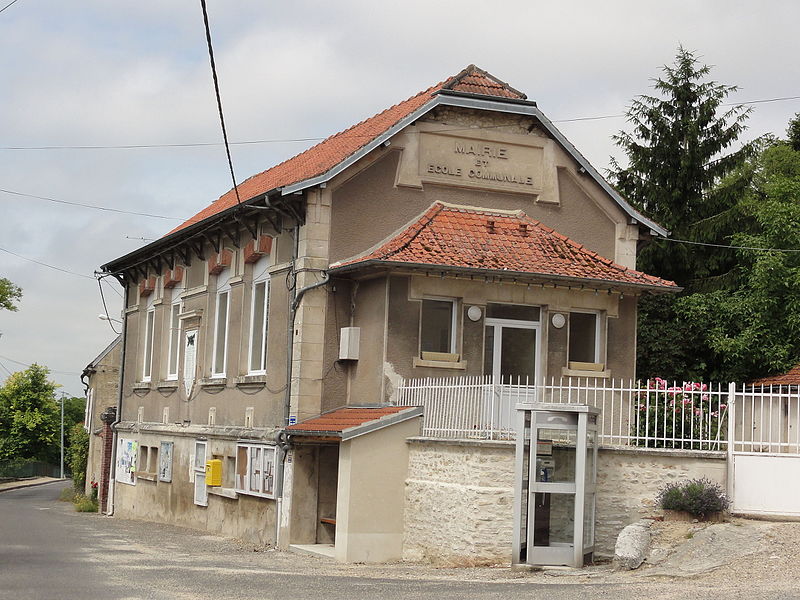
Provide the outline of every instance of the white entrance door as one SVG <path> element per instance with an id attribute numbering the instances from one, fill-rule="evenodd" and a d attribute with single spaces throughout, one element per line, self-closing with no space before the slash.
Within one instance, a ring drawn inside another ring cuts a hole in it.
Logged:
<path id="1" fill-rule="evenodd" d="M 507 319 L 486 318 L 485 326 L 484 373 L 493 375 L 495 386 L 487 408 L 492 424 L 511 431 L 514 424 L 515 405 L 520 402 L 529 402 L 535 399 L 535 384 L 540 351 L 539 335 L 540 329 L 538 322 Z"/>

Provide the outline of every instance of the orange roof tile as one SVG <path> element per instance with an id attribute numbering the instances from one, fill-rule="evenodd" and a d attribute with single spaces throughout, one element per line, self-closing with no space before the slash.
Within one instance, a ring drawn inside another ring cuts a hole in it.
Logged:
<path id="1" fill-rule="evenodd" d="M 449 90 L 515 99 L 526 99 L 524 95 L 472 64 L 457 75 L 444 82 L 437 84 L 386 110 L 322 141 L 318 144 L 288 160 L 249 178 L 238 185 L 239 197 L 244 201 L 273 190 L 307 180 L 325 173 L 352 155 L 431 100 L 437 91 Z M 213 203 L 171 231 L 170 234 L 217 214 L 235 205 L 237 201 L 234 190 L 230 190 Z"/>
<path id="2" fill-rule="evenodd" d="M 781 385 L 790 386 L 788 385 L 800 386 L 800 363 L 785 373 L 766 377 L 757 379 L 752 382 L 751 385 L 758 386 L 777 386 Z"/>
<path id="3" fill-rule="evenodd" d="M 291 425 L 286 428 L 288 432 L 316 432 L 321 434 L 330 433 L 336 434 L 352 428 L 361 426 L 373 421 L 409 410 L 416 410 L 416 407 L 402 406 L 381 406 L 377 407 L 346 407 L 337 409 L 299 423 Z"/>
<path id="4" fill-rule="evenodd" d="M 621 266 L 529 217 L 524 212 L 495 211 L 441 204 L 437 202 L 402 231 L 381 243 L 377 249 L 367 254 L 330 265 L 332 270 L 371 262 L 426 265 L 506 272 L 526 273 L 579 280 L 592 280 L 613 283 L 678 290 L 675 283 Z"/>

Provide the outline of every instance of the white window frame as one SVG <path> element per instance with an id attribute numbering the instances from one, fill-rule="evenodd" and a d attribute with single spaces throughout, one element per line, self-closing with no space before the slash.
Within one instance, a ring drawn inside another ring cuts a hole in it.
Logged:
<path id="1" fill-rule="evenodd" d="M 182 307 L 182 301 L 177 293 L 173 296 L 179 298 L 170 305 L 170 320 L 168 349 L 166 371 L 167 371 L 166 380 L 171 381 L 177 381 L 178 377 L 181 340 L 181 322 L 179 317 Z M 174 372 L 171 371 L 171 365 L 174 352 L 175 356 L 174 367 Z M 175 310 L 177 306 L 177 315 Z"/>
<path id="2" fill-rule="evenodd" d="M 85 408 L 84 423 L 84 430 L 91 433 L 92 427 L 93 414 L 94 396 L 94 388 L 90 388 L 87 393 L 87 399 Z"/>
<path id="3" fill-rule="evenodd" d="M 155 307 L 150 307 L 145 314 L 145 342 L 143 350 L 142 382 L 150 382 L 152 378 L 153 353 L 154 345 L 155 308 Z"/>
<path id="4" fill-rule="evenodd" d="M 234 488 L 237 493 L 267 498 L 275 498 L 275 486 L 277 479 L 277 447 L 273 445 L 260 444 L 244 442 L 237 443 L 235 471 L 234 476 Z M 253 474 L 251 469 L 252 465 L 252 450 L 257 449 L 261 450 L 260 465 L 261 473 L 260 477 L 261 491 L 256 492 L 249 489 Z M 247 465 L 244 477 L 244 481 L 240 481 L 239 470 L 239 450 L 242 448 L 246 449 L 246 457 Z M 270 473 L 270 477 L 272 482 L 272 488 L 270 492 L 264 491 L 265 483 L 268 478 L 264 473 Z M 271 464 L 271 470 L 266 468 Z"/>
<path id="5" fill-rule="evenodd" d="M 595 336 L 594 361 L 588 361 L 596 364 L 605 363 L 605 359 L 603 355 L 603 350 L 605 347 L 604 340 L 601 339 L 604 329 L 601 321 L 605 311 L 586 309 L 569 309 L 570 318 L 568 331 L 567 348 L 567 359 L 568 363 L 573 362 L 570 357 L 570 347 L 572 339 L 572 324 L 571 317 L 572 313 L 591 314 L 595 315 Z"/>
<path id="6" fill-rule="evenodd" d="M 203 440 L 195 440 L 195 452 L 193 457 L 192 470 L 194 478 L 194 497 L 193 501 L 196 506 L 208 506 L 208 491 L 206 483 L 206 462 L 208 458 L 207 452 L 208 450 L 207 442 Z M 202 448 L 202 460 L 198 461 Z"/>
<path id="7" fill-rule="evenodd" d="M 270 277 L 268 269 L 270 264 L 269 256 L 265 256 L 258 260 L 253 266 L 253 278 L 251 300 L 250 336 L 249 341 L 248 364 L 248 374 L 253 375 L 262 375 L 267 373 L 267 342 L 269 325 L 270 287 Z M 256 307 L 256 287 L 263 283 L 265 286 L 263 319 L 261 324 L 255 323 Z M 261 350 L 261 359 L 259 368 L 253 369 L 253 362 L 254 340 L 256 329 L 260 324 L 263 348 Z"/>
<path id="8" fill-rule="evenodd" d="M 226 268 L 217 278 L 218 285 L 216 294 L 215 319 L 211 373 L 211 378 L 225 378 L 227 374 L 227 352 L 230 324 L 230 305 L 231 287 L 229 283 L 231 272 L 230 268 Z M 222 341 L 222 349 L 219 346 L 220 308 L 221 304 L 220 300 L 223 293 L 225 296 L 225 324 L 224 338 Z M 222 369 L 217 371 L 217 367 L 220 350 L 222 353 Z"/>
<path id="9" fill-rule="evenodd" d="M 423 318 L 423 305 L 426 300 L 430 300 L 444 302 L 450 302 L 452 306 L 451 336 L 449 354 L 458 354 L 458 343 L 459 305 L 459 299 L 452 297 L 424 296 L 420 305 L 419 343 L 419 356 L 422 356 L 423 348 L 422 350 L 423 328 L 424 323 Z"/>

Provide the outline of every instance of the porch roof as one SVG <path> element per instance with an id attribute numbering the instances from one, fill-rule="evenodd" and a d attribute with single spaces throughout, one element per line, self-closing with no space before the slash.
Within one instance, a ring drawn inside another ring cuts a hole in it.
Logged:
<path id="1" fill-rule="evenodd" d="M 422 407 L 396 406 L 349 406 L 336 409 L 296 424 L 288 426 L 285 430 L 291 435 L 339 438 L 343 441 L 422 415 L 423 411 Z"/>
<path id="2" fill-rule="evenodd" d="M 521 211 L 491 210 L 436 202 L 423 214 L 364 254 L 331 265 L 331 274 L 348 272 L 377 266 L 390 267 L 434 267 L 446 271 L 462 271 L 506 277 L 529 277 L 542 280 L 562 280 L 608 288 L 621 286 L 658 291 L 680 291 L 675 283 L 619 265 L 531 218 Z"/>

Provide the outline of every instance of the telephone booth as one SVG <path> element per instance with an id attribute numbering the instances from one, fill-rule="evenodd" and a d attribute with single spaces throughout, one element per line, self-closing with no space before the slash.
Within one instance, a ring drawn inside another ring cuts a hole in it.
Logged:
<path id="1" fill-rule="evenodd" d="M 599 409 L 587 405 L 530 403 L 517 405 L 517 440 L 516 444 L 513 563 L 520 564 L 581 567 L 592 560 L 595 526 L 595 504 L 597 449 L 597 420 Z"/>

